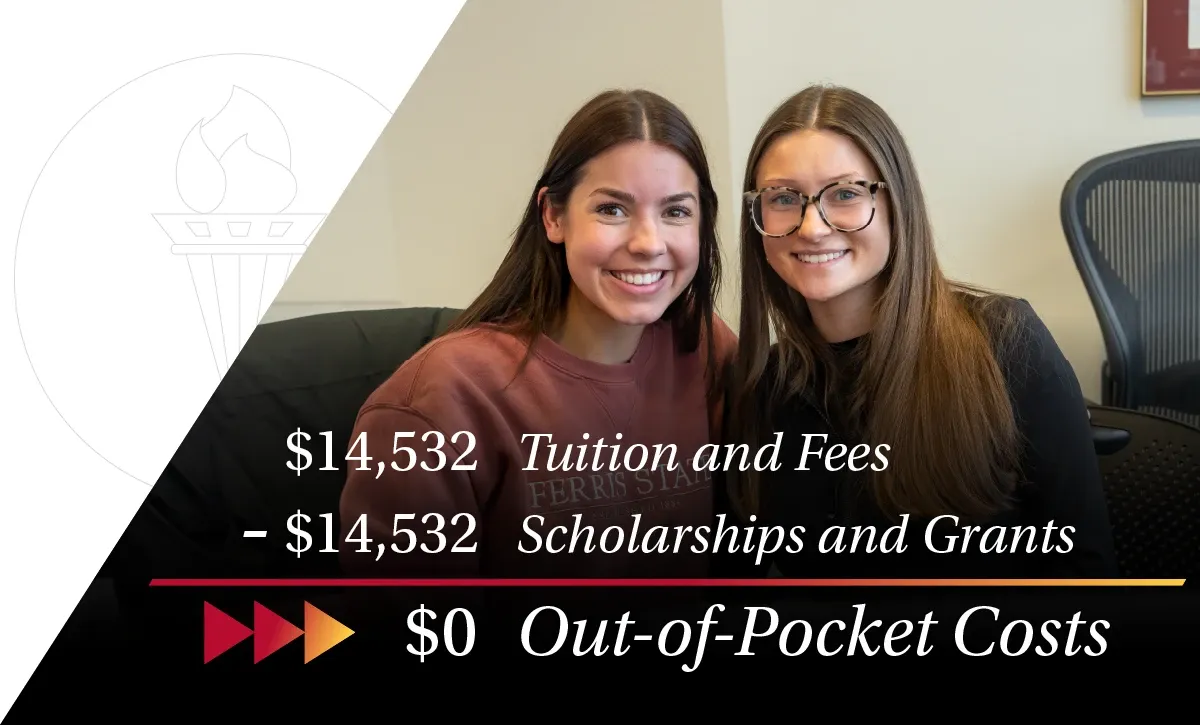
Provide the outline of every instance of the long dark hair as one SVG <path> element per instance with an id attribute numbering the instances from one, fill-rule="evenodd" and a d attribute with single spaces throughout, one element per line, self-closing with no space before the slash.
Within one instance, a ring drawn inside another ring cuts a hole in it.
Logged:
<path id="1" fill-rule="evenodd" d="M 881 276 L 882 292 L 874 307 L 872 330 L 857 353 L 859 374 L 852 391 L 819 390 L 818 396 L 841 407 L 851 425 L 870 445 L 891 444 L 886 471 L 872 476 L 871 492 L 878 509 L 892 517 L 905 512 L 918 517 L 951 512 L 965 518 L 982 518 L 1009 507 L 1017 476 L 1020 438 L 1003 373 L 993 349 L 1012 341 L 1013 308 L 1006 298 L 945 278 L 936 257 L 933 232 L 915 165 L 901 132 L 881 107 L 860 93 L 841 87 L 811 86 L 781 104 L 764 123 L 753 144 L 746 167 L 744 190 L 754 189 L 757 166 L 770 145 L 783 135 L 806 129 L 828 130 L 852 140 L 873 163 L 887 186 L 878 203 L 890 205 L 891 253 Z M 743 208 L 741 226 L 742 307 L 731 431 L 755 440 L 770 425 L 773 403 L 809 390 L 816 380 L 836 380 L 831 354 L 815 329 L 805 300 L 771 269 L 748 208 Z M 757 474 L 730 477 L 731 493 L 749 514 L 758 508 Z M 771 380 L 763 381 L 773 327 L 778 340 L 778 362 Z"/>
<path id="2" fill-rule="evenodd" d="M 710 396 L 719 394 L 712 338 L 714 308 L 720 282 L 721 263 L 717 231 L 718 202 L 702 141 L 686 115 L 674 104 L 654 92 L 639 90 L 607 90 L 588 101 L 563 128 L 549 154 L 542 173 L 530 193 L 523 218 L 514 235 L 511 246 L 488 286 L 448 328 L 447 334 L 491 322 L 527 339 L 530 355 L 539 336 L 551 330 L 564 310 L 571 283 L 563 245 L 550 243 L 544 227 L 538 190 L 547 189 L 540 202 L 564 207 L 581 176 L 587 162 L 616 145 L 631 141 L 650 141 L 675 151 L 688 163 L 698 178 L 700 207 L 699 264 L 692 282 L 667 309 L 663 318 L 673 324 L 681 353 L 697 351 L 701 341 L 706 339 Z"/>

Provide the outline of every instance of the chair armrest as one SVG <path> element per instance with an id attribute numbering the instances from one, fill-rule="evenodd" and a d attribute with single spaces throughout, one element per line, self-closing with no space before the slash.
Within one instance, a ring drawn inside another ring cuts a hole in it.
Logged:
<path id="1" fill-rule="evenodd" d="M 1125 429 L 1102 426 L 1092 424 L 1092 438 L 1097 455 L 1104 456 L 1115 454 L 1125 448 L 1131 440 L 1131 432 Z"/>

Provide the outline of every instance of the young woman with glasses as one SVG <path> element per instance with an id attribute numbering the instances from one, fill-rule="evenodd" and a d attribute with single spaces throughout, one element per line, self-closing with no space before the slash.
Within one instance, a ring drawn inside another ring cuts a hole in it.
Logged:
<path id="1" fill-rule="evenodd" d="M 493 279 L 447 331 L 400 367 L 362 406 L 352 441 L 362 433 L 377 453 L 368 471 L 351 470 L 341 502 L 341 530 L 355 541 L 364 533 L 372 540 L 366 547 L 342 546 L 344 569 L 428 576 L 694 576 L 706 573 L 707 553 L 637 553 L 652 528 L 708 525 L 712 512 L 712 475 L 693 472 L 691 456 L 713 440 L 724 365 L 737 344 L 733 333 L 713 312 L 720 274 L 716 198 L 702 141 L 683 112 L 665 98 L 645 90 L 605 92 L 585 104 L 565 126 L 528 198 L 521 224 Z"/>
<path id="2" fill-rule="evenodd" d="M 780 440 L 777 470 L 727 473 L 729 503 L 747 524 L 805 528 L 799 553 L 780 550 L 770 562 L 785 576 L 954 577 L 1110 576 L 1115 569 L 1110 527 L 1086 406 L 1072 368 L 1029 303 L 948 280 L 939 267 L 929 215 L 913 160 L 898 128 L 877 104 L 853 90 L 815 85 L 787 100 L 770 115 L 754 142 L 746 169 L 741 248 L 743 302 L 734 388 L 731 392 L 725 440 L 752 448 Z M 876 547 L 904 533 L 905 553 L 867 552 L 869 541 L 861 532 L 852 554 L 855 526 L 874 526 Z M 842 553 L 818 550 L 835 548 L 841 531 Z"/>

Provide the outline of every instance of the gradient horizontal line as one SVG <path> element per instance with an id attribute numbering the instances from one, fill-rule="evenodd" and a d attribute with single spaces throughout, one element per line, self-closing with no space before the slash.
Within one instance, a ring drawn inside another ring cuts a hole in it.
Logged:
<path id="1" fill-rule="evenodd" d="M 357 578 L 183 579 L 164 579 L 151 579 L 150 587 L 315 587 L 494 588 L 667 588 L 760 587 L 1082 587 L 1180 587 L 1186 579 L 798 579 L 778 578 L 756 579 L 621 579 L 447 578 L 438 579 L 388 578 L 365 579 Z"/>

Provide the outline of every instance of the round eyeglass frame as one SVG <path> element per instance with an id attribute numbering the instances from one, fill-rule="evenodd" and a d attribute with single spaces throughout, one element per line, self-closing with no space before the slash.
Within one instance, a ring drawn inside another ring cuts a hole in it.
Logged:
<path id="1" fill-rule="evenodd" d="M 797 231 L 802 225 L 810 203 L 814 203 L 823 222 L 832 229 L 845 233 L 853 233 L 866 228 L 873 221 L 877 208 L 876 194 L 878 190 L 887 188 L 886 182 L 858 180 L 860 181 L 840 181 L 829 184 L 822 188 L 815 194 L 810 196 L 792 187 L 782 186 L 772 186 L 745 192 L 743 196 L 752 222 L 757 230 L 764 236 L 774 238 L 786 237 Z M 864 224 L 856 228 L 842 228 L 830 222 L 820 201 L 824 193 L 831 188 L 848 185 L 858 186 L 866 189 L 871 194 L 871 215 Z M 754 202 L 764 193 L 770 191 L 787 191 L 800 197 L 802 204 L 799 223 L 783 234 L 770 234 L 761 228 L 753 212 Z"/>

